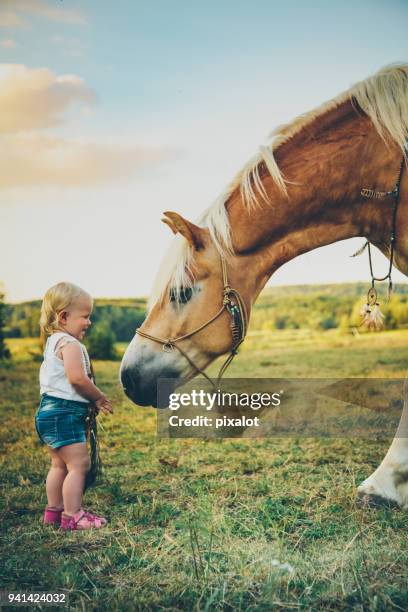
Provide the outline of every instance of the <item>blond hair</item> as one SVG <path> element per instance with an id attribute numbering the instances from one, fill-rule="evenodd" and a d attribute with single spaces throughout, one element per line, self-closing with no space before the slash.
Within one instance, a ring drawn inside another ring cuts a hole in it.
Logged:
<path id="1" fill-rule="evenodd" d="M 59 330 L 62 330 L 59 320 L 59 314 L 70 307 L 79 297 L 83 296 L 92 300 L 92 297 L 83 289 L 71 283 L 65 282 L 60 282 L 49 289 L 46 293 L 43 300 L 41 308 L 40 325 L 40 338 L 44 344 L 46 337 Z"/>

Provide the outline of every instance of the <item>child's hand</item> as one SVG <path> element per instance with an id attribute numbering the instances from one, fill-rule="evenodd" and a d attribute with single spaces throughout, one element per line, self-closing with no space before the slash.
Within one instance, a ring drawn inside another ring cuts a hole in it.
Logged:
<path id="1" fill-rule="evenodd" d="M 96 400 L 95 405 L 99 411 L 97 412 L 101 411 L 105 414 L 113 413 L 113 412 L 110 400 L 104 396 Z"/>

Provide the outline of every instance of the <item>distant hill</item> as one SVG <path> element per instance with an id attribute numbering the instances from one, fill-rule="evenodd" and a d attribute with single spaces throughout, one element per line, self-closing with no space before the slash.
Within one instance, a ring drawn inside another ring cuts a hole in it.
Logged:
<path id="1" fill-rule="evenodd" d="M 271 295 L 278 297 L 283 297 L 295 295 L 307 295 L 311 294 L 330 295 L 356 297 L 366 294 L 370 286 L 369 280 L 365 282 L 335 283 L 327 284 L 288 285 L 282 286 L 267 286 L 262 292 L 260 297 L 267 297 Z M 408 283 L 400 283 L 394 286 L 394 293 L 399 294 L 408 294 Z M 381 294 L 387 295 L 387 283 L 381 283 L 377 288 Z"/>

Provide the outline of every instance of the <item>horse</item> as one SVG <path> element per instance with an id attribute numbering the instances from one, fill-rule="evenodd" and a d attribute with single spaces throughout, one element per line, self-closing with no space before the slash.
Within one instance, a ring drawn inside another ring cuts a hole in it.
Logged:
<path id="1" fill-rule="evenodd" d="M 384 68 L 323 105 L 276 129 L 269 144 L 262 147 L 237 175 L 221 196 L 203 214 L 195 224 L 175 212 L 165 212 L 163 220 L 176 236 L 171 252 L 167 255 L 155 281 L 146 319 L 128 346 L 121 364 L 120 377 L 125 393 L 137 405 L 157 405 L 157 382 L 159 378 L 189 380 L 220 356 L 232 351 L 226 366 L 244 337 L 243 318 L 249 319 L 253 305 L 272 274 L 286 262 L 313 249 L 352 237 L 364 237 L 390 259 L 401 272 L 408 274 L 408 172 L 402 172 L 395 222 L 387 194 L 393 193 L 398 169 L 407 166 L 406 145 L 408 134 L 408 64 L 395 64 Z M 408 508 L 408 407 L 405 402 L 397 433 L 382 463 L 358 488 L 358 500 L 370 505 L 385 504 Z M 231 309 L 239 306 L 239 338 L 231 337 Z M 375 197 L 365 197 L 370 191 Z"/>

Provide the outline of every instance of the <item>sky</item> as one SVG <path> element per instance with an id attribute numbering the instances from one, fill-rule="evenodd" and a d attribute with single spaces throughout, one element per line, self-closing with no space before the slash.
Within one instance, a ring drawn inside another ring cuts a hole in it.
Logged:
<path id="1" fill-rule="evenodd" d="M 51 285 L 63 280 L 75 282 L 96 297 L 147 296 L 162 258 L 172 241 L 171 230 L 159 221 L 164 210 L 175 210 L 192 221 L 213 202 L 244 163 L 266 142 L 273 128 L 326 101 L 390 63 L 408 61 L 408 2 L 404 0 L 287 0 L 283 2 L 272 0 L 171 0 L 86 0 L 0 0 L 0 280 L 8 302 L 40 298 Z M 367 257 L 349 258 L 363 241 L 355 238 L 305 254 L 282 267 L 270 280 L 271 285 L 369 280 Z M 376 258 L 376 275 L 386 274 L 386 260 L 380 253 Z M 406 281 L 406 277 L 395 271 L 394 281 Z"/>

